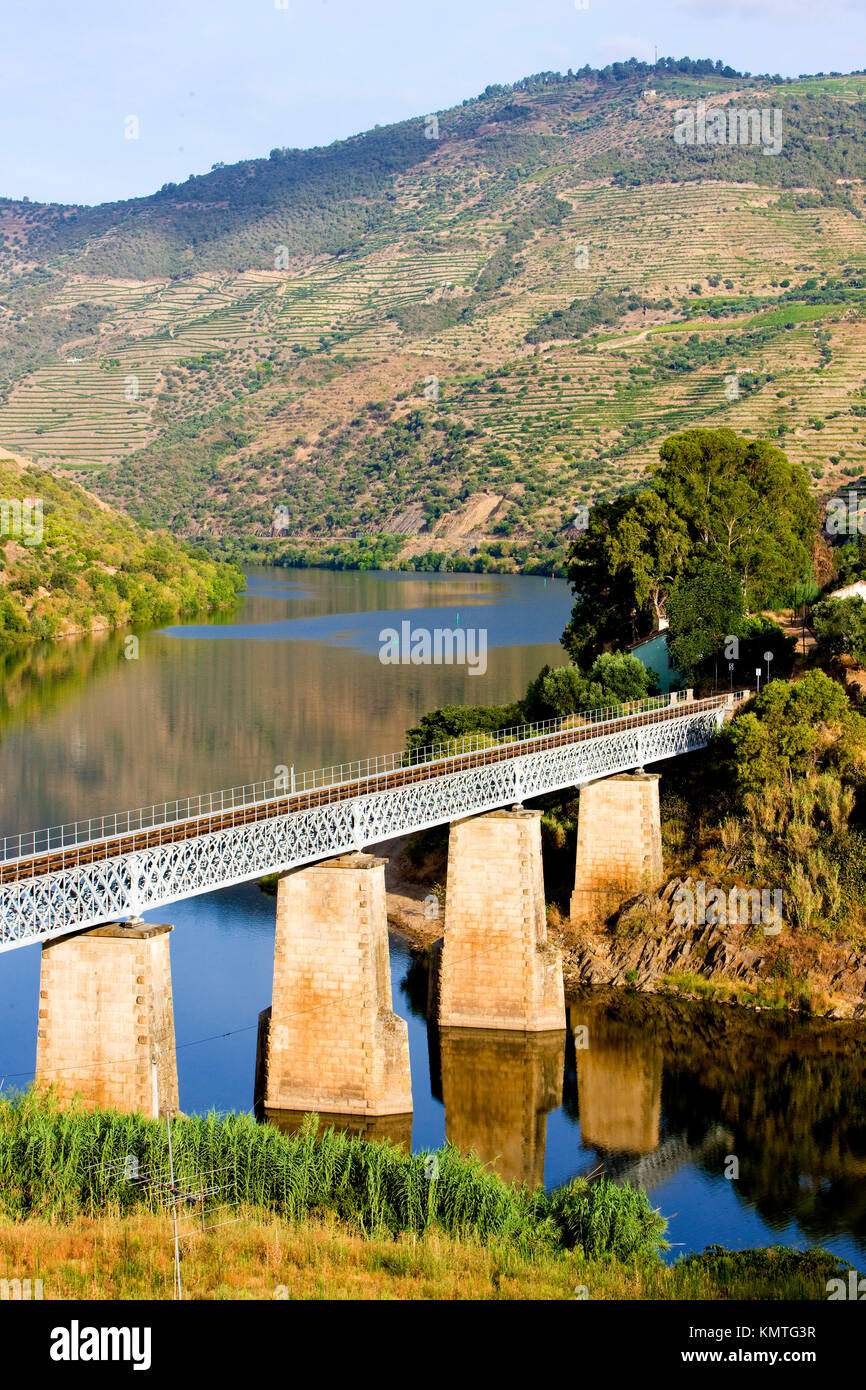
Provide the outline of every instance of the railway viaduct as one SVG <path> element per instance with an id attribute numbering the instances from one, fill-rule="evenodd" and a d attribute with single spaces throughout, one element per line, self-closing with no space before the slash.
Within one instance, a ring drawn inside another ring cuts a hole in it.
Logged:
<path id="1" fill-rule="evenodd" d="M 444 931 L 434 997 L 434 1017 L 442 1030 L 486 1029 L 528 1035 L 564 1033 L 566 1022 L 561 957 L 547 936 L 541 853 L 541 813 L 523 803 L 548 791 L 581 788 L 572 921 L 600 915 L 663 874 L 657 777 L 646 765 L 701 748 L 749 695 L 748 690 L 696 701 L 690 690 L 611 709 L 481 735 L 272 781 L 7 838 L 0 847 L 0 952 L 42 942 L 36 1080 L 97 1105 L 156 1114 L 179 1108 L 167 925 L 142 922 L 141 914 L 214 889 L 278 873 L 272 1006 L 260 1018 L 256 1088 L 267 1114 L 289 1118 L 311 1111 L 363 1125 L 412 1113 L 407 1027 L 392 1011 L 384 871 L 386 861 L 369 851 L 393 836 L 450 823 Z"/>

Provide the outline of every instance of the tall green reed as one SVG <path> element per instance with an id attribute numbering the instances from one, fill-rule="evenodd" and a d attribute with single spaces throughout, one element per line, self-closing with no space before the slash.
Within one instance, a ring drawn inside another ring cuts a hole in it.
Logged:
<path id="1" fill-rule="evenodd" d="M 434 1227 L 461 1238 L 517 1240 L 527 1250 L 582 1245 L 594 1254 L 606 1250 L 619 1256 L 656 1251 L 665 1223 L 651 1208 L 644 1194 L 609 1184 L 602 1188 L 577 1181 L 549 1198 L 542 1191 L 506 1183 L 473 1155 L 463 1156 L 450 1145 L 437 1152 L 435 1164 L 424 1153 L 409 1154 L 385 1142 L 370 1141 L 328 1129 L 318 1135 L 315 1116 L 296 1134 L 285 1134 L 244 1114 L 210 1115 L 172 1120 L 173 1163 L 176 1176 L 182 1183 L 218 1169 L 222 1200 L 275 1211 L 291 1220 L 327 1213 L 366 1233 L 422 1233 Z M 168 1174 L 167 1125 L 135 1114 L 87 1110 L 76 1104 L 62 1107 L 50 1093 L 33 1090 L 0 1098 L 0 1211 L 14 1218 L 41 1215 L 66 1220 L 77 1214 L 122 1214 L 154 1199 L 147 1184 L 131 1183 L 123 1177 L 123 1159 L 132 1154 L 143 1172 Z"/>

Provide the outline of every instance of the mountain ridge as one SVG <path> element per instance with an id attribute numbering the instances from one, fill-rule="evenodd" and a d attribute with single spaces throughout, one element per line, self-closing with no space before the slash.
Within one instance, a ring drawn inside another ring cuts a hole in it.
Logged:
<path id="1" fill-rule="evenodd" d="M 0 288 L 0 439 L 81 482 L 142 521 L 255 558 L 319 559 L 349 536 L 366 535 L 391 564 L 423 552 L 468 557 L 496 545 L 502 562 L 556 564 L 578 507 L 640 483 L 664 435 L 693 424 L 724 424 L 776 440 L 809 469 L 818 493 L 866 469 L 858 421 L 864 404 L 866 77 L 755 78 L 711 62 L 671 59 L 495 85 L 450 111 L 370 131 L 316 151 L 273 151 L 267 160 L 243 161 L 127 204 L 75 211 L 0 200 L 0 235 L 7 250 Z M 781 109 L 784 135 L 778 155 L 766 158 L 759 143 L 722 147 L 675 143 L 675 112 L 701 101 L 710 111 Z"/>

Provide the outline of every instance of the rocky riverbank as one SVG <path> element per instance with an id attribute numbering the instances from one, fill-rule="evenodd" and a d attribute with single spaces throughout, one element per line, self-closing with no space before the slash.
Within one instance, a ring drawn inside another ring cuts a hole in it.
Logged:
<path id="1" fill-rule="evenodd" d="M 785 924 L 777 934 L 768 934 L 763 924 L 729 922 L 680 923 L 675 907 L 677 899 L 696 886 L 692 879 L 674 878 L 658 894 L 642 894 L 629 901 L 611 921 L 596 929 L 573 929 L 552 910 L 551 931 L 563 949 L 566 986 L 606 986 L 733 1003 L 757 1009 L 784 1009 L 835 1019 L 866 1019 L 866 953 L 812 933 L 794 932 Z"/>
<path id="2" fill-rule="evenodd" d="M 778 934 L 765 934 L 763 923 L 699 922 L 691 925 L 678 922 L 675 907 L 686 891 L 697 889 L 692 878 L 673 878 L 656 894 L 640 894 L 625 904 L 613 918 L 595 928 L 573 928 L 554 906 L 548 909 L 549 935 L 562 949 L 566 991 L 592 986 L 732 1004 L 758 1011 L 772 1009 L 832 1019 L 866 1020 L 866 951 L 783 925 Z M 411 866 L 405 856 L 405 839 L 380 848 L 390 858 L 386 873 L 389 924 L 421 952 L 444 934 L 441 892 L 434 892 L 434 880 Z"/>
<path id="3" fill-rule="evenodd" d="M 566 992 L 590 986 L 732 1004 L 758 1011 L 770 1009 L 832 1019 L 866 1020 L 866 952 L 812 932 L 794 931 L 786 924 L 766 934 L 763 921 L 741 925 L 735 921 L 680 923 L 675 904 L 689 891 L 698 896 L 695 879 L 674 877 L 658 893 L 636 895 L 605 924 L 575 929 L 556 907 L 548 907 L 549 936 L 562 950 Z M 387 857 L 386 880 L 389 924 L 422 953 L 444 934 L 443 896 L 437 877 L 444 878 L 444 864 L 413 866 L 406 855 L 407 837 L 376 848 Z"/>

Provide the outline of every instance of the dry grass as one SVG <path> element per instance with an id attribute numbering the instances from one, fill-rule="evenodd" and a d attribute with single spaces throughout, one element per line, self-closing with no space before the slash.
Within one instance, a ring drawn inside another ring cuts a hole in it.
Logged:
<path id="1" fill-rule="evenodd" d="M 393 1240 L 361 1237 L 323 1219 L 291 1225 L 272 1216 L 247 1211 L 236 1223 L 183 1241 L 181 1262 L 184 1296 L 191 1299 L 455 1299 L 526 1298 L 559 1299 L 574 1297 L 576 1257 L 555 1254 L 532 1262 L 504 1244 L 500 1249 L 433 1234 L 418 1240 L 406 1236 Z M 172 1297 L 173 1249 L 169 1219 L 138 1212 L 129 1218 L 78 1218 L 62 1227 L 41 1219 L 0 1224 L 0 1269 L 2 1277 L 43 1278 L 45 1299 L 159 1299 Z"/>
<path id="2" fill-rule="evenodd" d="M 587 1260 L 579 1251 L 547 1253 L 531 1258 L 506 1242 L 485 1245 L 432 1232 L 421 1238 L 366 1238 L 326 1219 L 291 1224 L 249 1208 L 236 1223 L 183 1242 L 182 1283 L 186 1299 L 415 1300 L 669 1300 L 826 1298 L 826 1279 L 835 1273 L 835 1258 L 820 1253 L 767 1250 L 720 1255 L 724 1268 L 714 1268 L 706 1258 L 667 1266 L 655 1261 Z M 169 1220 L 139 1211 L 126 1219 L 81 1217 L 62 1225 L 43 1219 L 0 1223 L 0 1278 L 43 1279 L 45 1300 L 108 1300 L 171 1299 L 173 1290 L 173 1250 Z"/>

